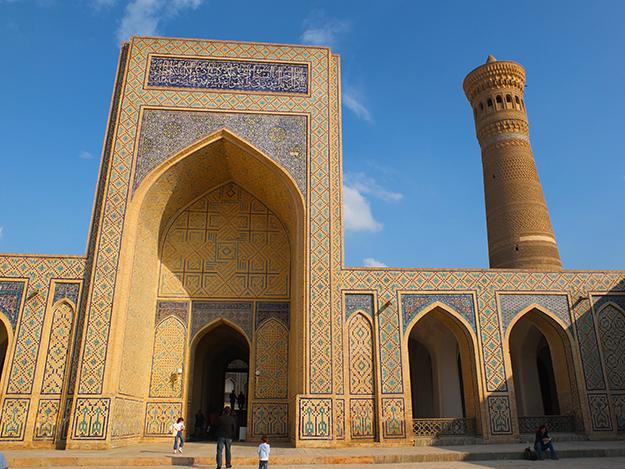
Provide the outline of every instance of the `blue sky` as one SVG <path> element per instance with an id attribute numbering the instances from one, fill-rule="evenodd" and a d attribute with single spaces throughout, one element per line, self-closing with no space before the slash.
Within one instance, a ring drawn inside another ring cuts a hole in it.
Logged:
<path id="1" fill-rule="evenodd" d="M 625 269 L 625 26 L 625 2 L 545 1 L 507 3 L 482 1 L 400 2 L 327 1 L 219 2 L 208 0 L 0 0 L 1 87 L 0 134 L 0 252 L 84 254 L 85 246 L 120 40 L 134 34 L 287 43 L 325 43 L 341 54 L 343 77 L 343 143 L 347 223 L 345 252 L 347 265 L 383 265 L 409 267 L 487 267 L 488 261 L 480 154 L 474 131 L 471 110 L 462 92 L 463 77 L 491 54 L 502 60 L 516 60 L 525 66 L 528 76 L 526 96 L 533 148 L 564 265 L 572 269 Z"/>

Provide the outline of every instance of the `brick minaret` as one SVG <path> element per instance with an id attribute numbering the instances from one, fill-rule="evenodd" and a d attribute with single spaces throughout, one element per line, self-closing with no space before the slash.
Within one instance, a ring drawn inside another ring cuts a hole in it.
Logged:
<path id="1" fill-rule="evenodd" d="M 529 140 L 529 129 L 523 96 L 525 81 L 525 70 L 520 64 L 507 61 L 498 61 L 490 55 L 485 63 L 469 73 L 464 80 L 464 91 L 473 109 L 477 136 L 482 152 L 482 156 L 490 263 L 490 268 L 506 268 L 558 270 L 562 267 L 553 231 Z"/>

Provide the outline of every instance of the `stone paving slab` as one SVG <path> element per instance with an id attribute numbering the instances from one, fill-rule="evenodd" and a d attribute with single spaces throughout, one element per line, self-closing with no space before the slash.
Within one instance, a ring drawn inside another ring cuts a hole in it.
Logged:
<path id="1" fill-rule="evenodd" d="M 519 461 L 527 444 L 517 443 L 443 447 L 400 447 L 366 446 L 338 448 L 297 448 L 272 446 L 271 463 L 283 467 L 294 465 L 337 465 L 394 464 L 403 463 L 513 460 Z M 185 466 L 200 465 L 213 466 L 215 458 L 215 443 L 188 443 L 185 447 L 185 453 L 174 455 L 168 445 L 160 444 L 147 444 L 104 450 L 69 450 L 65 451 L 45 450 L 8 450 L 4 452 L 11 467 L 37 467 L 158 466 L 169 466 L 176 465 Z M 625 441 L 556 442 L 556 448 L 562 458 L 600 457 L 605 458 L 625 457 Z M 257 466 L 256 444 L 234 444 L 233 449 L 233 463 L 238 466 Z"/>

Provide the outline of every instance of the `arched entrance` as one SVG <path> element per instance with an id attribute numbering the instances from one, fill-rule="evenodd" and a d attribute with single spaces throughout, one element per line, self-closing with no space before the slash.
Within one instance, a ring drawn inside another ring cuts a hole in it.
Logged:
<path id="1" fill-rule="evenodd" d="M 513 377 L 520 433 L 533 433 L 538 425 L 545 424 L 554 432 L 575 432 L 574 401 L 571 377 L 572 358 L 569 339 L 567 333 L 558 322 L 546 313 L 534 308 L 521 315 L 513 324 L 509 331 L 508 341 Z"/>
<path id="2" fill-rule="evenodd" d="M 124 350 L 120 355 L 120 392 L 139 397 L 148 394 L 143 435 L 148 438 L 169 436 L 167 422 L 178 415 L 184 416 L 191 430 L 196 412 L 221 405 L 224 398 L 224 358 L 207 356 L 209 345 L 203 345 L 193 339 L 204 334 L 205 327 L 220 321 L 227 323 L 246 339 L 248 345 L 238 347 L 231 372 L 235 381 L 248 374 L 255 377 L 247 385 L 248 435 L 268 434 L 274 438 L 286 438 L 295 426 L 288 418 L 296 415 L 289 408 L 288 396 L 303 392 L 304 357 L 288 357 L 288 350 L 303 348 L 303 305 L 305 228 L 303 198 L 289 174 L 268 157 L 226 130 L 222 130 L 175 155 L 145 177 L 127 211 L 118 290 L 130 292 L 127 296 L 117 296 L 115 308 L 126 313 L 122 317 Z M 240 343 L 224 323 L 225 329 L 207 334 L 206 344 Z M 221 364 L 202 367 L 192 364 L 196 360 Z M 207 380 L 206 369 L 216 374 L 217 379 Z M 196 383 L 203 383 L 204 391 L 196 391 Z M 222 350 L 225 357 L 235 352 Z M 197 397 L 205 391 L 209 396 Z"/>
<path id="3" fill-rule="evenodd" d="M 235 412 L 239 426 L 247 427 L 247 412 L 250 353 L 249 343 L 245 336 L 234 327 L 226 322 L 221 321 L 217 324 L 210 325 L 193 342 L 191 367 L 188 406 L 190 416 L 194 416 L 192 433 L 195 439 L 213 438 L 211 434 L 206 432 L 206 426 L 198 425 L 198 420 L 210 424 L 221 412 L 225 406 L 231 406 Z M 234 392 L 234 403 L 229 397 Z M 238 399 L 241 394 L 242 399 Z M 199 418 L 200 413 L 203 417 Z"/>
<path id="4" fill-rule="evenodd" d="M 4 321 L 0 320 L 0 383 L 4 377 L 4 367 L 6 360 L 9 348 L 8 349 L 9 341 L 9 331 Z"/>
<path id="5" fill-rule="evenodd" d="M 410 367 L 410 385 L 413 425 L 413 431 L 416 436 L 471 435 L 478 433 L 481 426 L 479 420 L 479 400 L 477 396 L 477 377 L 476 372 L 474 339 L 467 326 L 455 315 L 439 306 L 420 316 L 411 328 L 408 337 L 408 355 Z"/>

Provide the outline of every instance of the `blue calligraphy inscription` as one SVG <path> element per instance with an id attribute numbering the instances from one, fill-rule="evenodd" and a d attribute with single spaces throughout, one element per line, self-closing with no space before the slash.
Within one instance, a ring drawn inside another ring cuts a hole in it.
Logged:
<path id="1" fill-rule="evenodd" d="M 154 87 L 205 89 L 247 91 L 308 94 L 308 79 L 309 69 L 307 64 L 297 64 L 241 61 L 213 59 L 198 59 L 151 56 L 147 85 Z"/>

